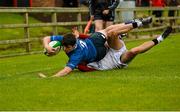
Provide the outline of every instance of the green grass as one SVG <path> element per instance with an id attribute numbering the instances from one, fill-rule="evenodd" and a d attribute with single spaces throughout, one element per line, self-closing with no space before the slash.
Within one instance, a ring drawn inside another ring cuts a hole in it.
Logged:
<path id="1" fill-rule="evenodd" d="M 24 29 L 22 28 L 18 28 L 16 29 L 0 29 L 0 41 L 3 40 L 11 40 L 20 39 L 24 39 Z M 0 13 L 0 24 L 23 24 L 24 20 L 24 15 L 22 14 L 4 13 Z M 24 53 L 26 48 L 25 49 L 25 44 L 19 43 L 16 44 L 0 45 L 0 55 L 6 55 L 11 54 Z M 30 38 L 42 38 L 48 35 L 52 35 L 52 27 L 40 27 L 36 28 L 29 28 L 30 36 Z M 41 49 L 42 49 L 41 42 L 39 41 L 35 42 L 31 42 L 31 51 L 37 51 Z M 70 31 L 72 30 L 62 27 L 58 27 L 58 32 L 61 34 L 63 34 Z M 29 23 L 42 23 L 41 21 L 37 20 L 34 18 L 30 16 L 29 17 Z"/>
<path id="2" fill-rule="evenodd" d="M 19 39 L 23 39 L 24 37 L 24 29 L 22 28 L 19 28 L 15 29 L 0 29 L 0 35 L 1 33 L 0 40 L 4 40 Z M 23 24 L 24 20 L 24 16 L 23 14 L 19 14 L 5 13 L 0 13 L 0 24 Z M 29 29 L 30 33 L 30 37 L 37 37 L 35 38 L 39 37 L 39 38 L 52 34 L 52 28 L 50 27 L 40 27 L 36 28 L 31 28 Z M 58 32 L 60 33 L 64 32 L 63 33 L 69 32 L 71 30 L 62 27 L 58 27 Z M 34 18 L 30 16 L 29 18 L 29 22 L 30 24 L 33 23 L 42 23 L 41 21 L 37 20 Z"/>
<path id="3" fill-rule="evenodd" d="M 76 70 L 68 76 L 60 78 L 53 78 L 41 79 L 37 77 L 37 72 L 42 72 L 50 76 L 59 70 L 63 68 L 66 62 L 67 58 L 63 52 L 61 52 L 56 56 L 50 58 L 43 55 L 33 55 L 5 58 L 0 58 L 0 110 L 71 110 L 180 110 L 180 61 L 179 59 L 180 55 L 180 42 L 179 35 L 172 36 L 159 45 L 153 48 L 145 54 L 142 54 L 135 58 L 126 69 L 90 72 L 86 73 Z M 131 48 L 140 44 L 146 40 L 139 41 L 127 42 L 127 47 Z"/>

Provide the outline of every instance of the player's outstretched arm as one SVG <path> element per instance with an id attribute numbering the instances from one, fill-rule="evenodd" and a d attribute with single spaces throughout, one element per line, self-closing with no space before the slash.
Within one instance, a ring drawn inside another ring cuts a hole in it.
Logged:
<path id="1" fill-rule="evenodd" d="M 59 72 L 52 76 L 50 77 L 61 77 L 66 75 L 70 73 L 72 70 L 70 67 L 65 67 L 65 68 L 59 71 Z M 40 72 L 39 74 L 38 72 L 38 76 L 41 78 L 47 78 L 49 77 L 44 74 Z"/>
<path id="2" fill-rule="evenodd" d="M 71 68 L 66 66 L 65 68 L 59 71 L 59 72 L 52 76 L 53 77 L 61 77 L 66 75 L 70 73 L 72 70 Z"/>

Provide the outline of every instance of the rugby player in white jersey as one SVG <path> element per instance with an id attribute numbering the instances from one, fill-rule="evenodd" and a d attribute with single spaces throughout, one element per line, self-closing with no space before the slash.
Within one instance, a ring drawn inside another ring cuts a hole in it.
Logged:
<path id="1" fill-rule="evenodd" d="M 147 51 L 164 40 L 170 34 L 172 30 L 172 27 L 167 27 L 163 33 L 155 39 L 154 39 L 150 41 L 145 42 L 139 46 L 133 48 L 129 50 L 127 50 L 125 45 L 123 41 L 120 36 L 120 39 L 114 40 L 116 41 L 114 45 L 115 45 L 114 48 L 110 47 L 106 55 L 102 60 L 95 62 L 89 63 L 85 65 L 82 65 L 82 64 L 78 66 L 78 69 L 85 72 L 87 71 L 102 70 L 108 70 L 118 68 L 122 68 L 127 67 L 128 63 L 136 56 L 139 54 L 143 53 Z"/>

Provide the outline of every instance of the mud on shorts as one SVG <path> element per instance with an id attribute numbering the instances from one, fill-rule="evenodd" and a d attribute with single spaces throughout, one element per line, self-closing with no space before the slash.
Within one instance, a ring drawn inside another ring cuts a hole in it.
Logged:
<path id="1" fill-rule="evenodd" d="M 104 44 L 105 44 L 106 40 L 106 39 L 105 35 L 99 32 L 96 32 L 92 34 L 89 39 L 91 40 L 95 47 L 97 52 L 96 60 L 94 61 L 98 61 L 104 58 L 105 54 L 106 56 L 107 49 Z"/>

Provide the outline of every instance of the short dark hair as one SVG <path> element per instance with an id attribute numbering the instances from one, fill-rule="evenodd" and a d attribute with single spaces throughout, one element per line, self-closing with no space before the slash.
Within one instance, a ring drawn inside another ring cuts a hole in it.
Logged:
<path id="1" fill-rule="evenodd" d="M 63 37 L 62 44 L 64 46 L 68 46 L 69 45 L 74 46 L 76 43 L 76 39 L 75 35 L 71 34 L 73 33 L 67 33 L 69 34 L 65 34 Z"/>

